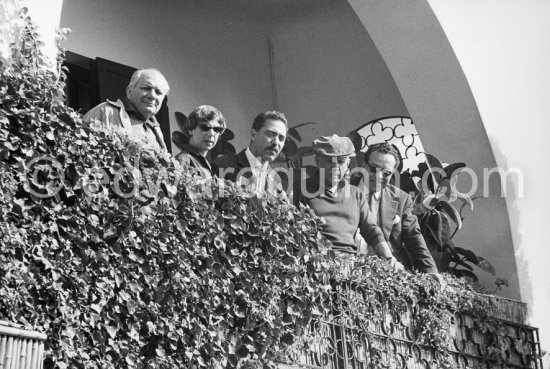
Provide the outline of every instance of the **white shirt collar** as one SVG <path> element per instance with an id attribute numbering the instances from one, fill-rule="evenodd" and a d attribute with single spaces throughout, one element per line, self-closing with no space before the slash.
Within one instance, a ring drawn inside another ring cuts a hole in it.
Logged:
<path id="1" fill-rule="evenodd" d="M 258 158 L 253 155 L 249 148 L 246 148 L 245 153 L 248 160 L 251 168 L 254 173 L 257 172 L 264 170 L 268 166 L 268 162 L 262 163 Z"/>
<path id="2" fill-rule="evenodd" d="M 249 162 L 254 181 L 254 186 L 255 190 L 259 193 L 264 193 L 267 177 L 267 173 L 269 164 L 268 162 L 262 163 L 258 158 L 253 155 L 248 147 L 245 151 L 246 156 Z"/>
<path id="3" fill-rule="evenodd" d="M 363 189 L 363 192 L 367 194 L 370 194 L 369 186 L 364 176 L 362 176 L 358 187 L 361 189 Z M 381 191 L 378 191 L 374 193 L 373 196 L 376 201 L 379 201 L 381 197 Z"/>

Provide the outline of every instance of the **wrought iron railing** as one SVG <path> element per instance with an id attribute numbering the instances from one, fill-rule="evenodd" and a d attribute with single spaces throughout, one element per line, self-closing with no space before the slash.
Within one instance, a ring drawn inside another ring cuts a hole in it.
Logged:
<path id="1" fill-rule="evenodd" d="M 349 312 L 360 308 L 362 304 L 361 299 L 373 294 L 363 290 L 364 286 L 351 279 L 339 276 L 335 282 L 335 291 L 332 296 L 332 312 L 313 324 L 307 334 L 308 340 L 306 344 L 299 345 L 299 349 L 290 350 L 286 362 L 281 368 L 339 369 L 365 369 L 369 368 L 422 369 L 456 368 L 465 369 L 505 369 L 542 368 L 541 351 L 537 329 L 525 324 L 525 304 L 523 303 L 494 296 L 484 296 L 492 307 L 490 315 L 499 320 L 499 332 L 493 332 L 481 326 L 479 321 L 467 311 L 454 312 L 451 316 L 449 334 L 451 338 L 443 359 L 441 352 L 422 342 L 417 334 L 414 307 L 408 306 L 396 315 L 390 301 L 375 293 L 380 312 L 381 319 L 373 319 L 364 326 L 359 327 L 351 321 Z M 356 301 L 351 307 L 348 301 Z"/>

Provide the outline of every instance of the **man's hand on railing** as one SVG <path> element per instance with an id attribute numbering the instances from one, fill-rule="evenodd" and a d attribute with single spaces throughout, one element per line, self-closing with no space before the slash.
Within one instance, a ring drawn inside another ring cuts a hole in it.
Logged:
<path id="1" fill-rule="evenodd" d="M 427 273 L 430 277 L 436 281 L 441 286 L 441 290 L 445 289 L 447 287 L 447 283 L 444 279 L 442 275 L 438 273 Z"/>
<path id="2" fill-rule="evenodd" d="M 394 271 L 399 272 L 400 272 L 405 270 L 405 267 L 392 255 L 386 259 L 390 264 L 394 270 Z"/>
<path id="3" fill-rule="evenodd" d="M 406 269 L 393 255 L 390 245 L 386 242 L 381 242 L 374 246 L 374 250 L 377 255 L 382 258 L 389 262 L 390 264 L 396 272 L 403 271 Z"/>

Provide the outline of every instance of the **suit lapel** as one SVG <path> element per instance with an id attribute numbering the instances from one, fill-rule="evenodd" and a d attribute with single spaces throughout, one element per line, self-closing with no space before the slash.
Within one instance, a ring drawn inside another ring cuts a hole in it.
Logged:
<path id="1" fill-rule="evenodd" d="M 249 170 L 244 170 L 242 174 L 244 178 L 248 180 L 252 177 L 253 177 L 250 164 L 246 155 L 246 149 L 240 152 L 236 157 L 236 162 L 237 172 L 238 172 L 244 169 L 248 169 Z"/>
<path id="2" fill-rule="evenodd" d="M 245 168 L 250 167 L 250 164 L 246 155 L 245 149 L 240 152 L 239 153 L 237 156 L 237 163 L 240 168 Z"/>
<path id="3" fill-rule="evenodd" d="M 393 226 L 393 221 L 397 213 L 397 210 L 399 203 L 398 199 L 395 198 L 394 193 L 387 185 L 383 190 L 381 194 L 380 204 L 379 211 L 379 223 L 387 240 L 389 239 Z"/>
<path id="4" fill-rule="evenodd" d="M 279 194 L 277 193 L 284 191 L 283 186 L 281 178 L 277 172 L 277 171 L 273 169 L 270 165 L 268 165 L 265 188 L 266 192 L 274 194 Z"/>

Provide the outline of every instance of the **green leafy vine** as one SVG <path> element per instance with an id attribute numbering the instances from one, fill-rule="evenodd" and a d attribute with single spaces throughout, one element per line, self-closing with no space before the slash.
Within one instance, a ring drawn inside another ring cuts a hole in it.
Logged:
<path id="1" fill-rule="evenodd" d="M 284 352 L 313 339 L 311 325 L 327 317 L 367 333 L 372 323 L 411 312 L 419 342 L 442 352 L 441 365 L 445 364 L 454 312 L 467 311 L 474 316 L 481 332 L 500 327 L 485 298 L 469 288 L 464 282 L 448 276 L 445 290 L 425 275 L 394 272 L 376 258 L 341 260 L 336 258 L 319 232 L 320 219 L 309 209 L 295 207 L 284 200 L 268 197 L 258 198 L 232 183 L 217 180 L 198 182 L 169 155 L 145 150 L 123 133 L 106 129 L 100 123 L 84 123 L 80 114 L 64 105 L 64 79 L 50 70 L 40 52 L 38 37 L 30 19 L 25 17 L 26 31 L 14 46 L 14 60 L 1 63 L 0 93 L 0 318 L 47 333 L 46 368 L 159 368 L 274 367 Z M 333 300 L 335 292 L 346 307 L 335 317 Z M 503 353 L 495 343 L 494 352 Z"/>

